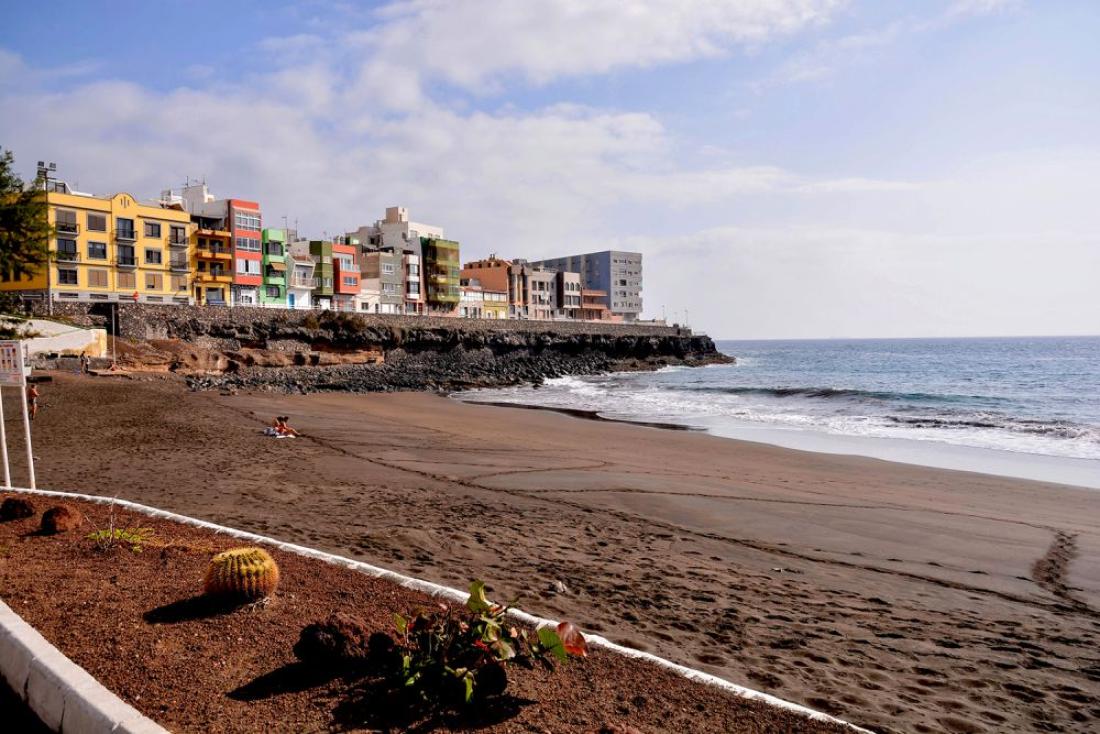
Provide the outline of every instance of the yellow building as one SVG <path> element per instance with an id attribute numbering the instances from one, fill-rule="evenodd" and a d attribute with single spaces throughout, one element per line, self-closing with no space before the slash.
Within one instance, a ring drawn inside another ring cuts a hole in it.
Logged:
<path id="1" fill-rule="evenodd" d="M 0 291 L 17 291 L 34 298 L 49 298 L 56 302 L 71 301 L 112 301 L 193 304 L 191 281 L 195 268 L 195 248 L 192 236 L 193 227 L 189 214 L 181 208 L 155 203 L 143 203 L 126 193 L 103 197 L 73 192 L 63 183 L 51 182 L 52 189 L 47 194 L 49 220 L 56 230 L 49 246 L 53 257 L 45 271 L 14 279 L 7 273 L 0 275 Z"/>

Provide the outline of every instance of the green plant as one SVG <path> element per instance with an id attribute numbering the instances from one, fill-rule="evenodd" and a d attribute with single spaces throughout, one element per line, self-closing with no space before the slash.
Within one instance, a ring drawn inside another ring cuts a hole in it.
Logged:
<path id="1" fill-rule="evenodd" d="M 152 528 L 111 528 L 102 530 L 97 530 L 85 536 L 94 542 L 99 550 L 106 551 L 120 544 L 129 546 L 132 552 L 139 553 L 143 551 L 143 546 L 155 537 Z"/>
<path id="2" fill-rule="evenodd" d="M 0 150 L 0 273 L 20 275 L 37 275 L 50 260 L 49 242 L 55 231 L 49 223 L 47 198 L 43 187 L 26 186 L 15 171 L 12 151 Z"/>
<path id="3" fill-rule="evenodd" d="M 243 601 L 253 601 L 270 596 L 275 590 L 279 582 L 280 574 L 279 567 L 271 556 L 263 549 L 256 547 L 246 547 L 227 550 L 214 556 L 209 565 L 205 577 L 204 590 L 207 595 L 235 599 Z"/>
<path id="4" fill-rule="evenodd" d="M 572 623 L 562 622 L 557 628 L 543 627 L 533 631 L 506 623 L 508 607 L 487 601 L 484 582 L 473 581 L 465 609 L 457 610 L 443 603 L 431 611 L 420 611 L 408 618 L 395 614 L 397 634 L 392 654 L 387 655 L 390 684 L 410 695 L 421 705 L 431 710 L 453 708 L 502 694 L 508 685 L 506 666 L 516 664 L 530 668 L 539 663 L 552 671 L 555 661 L 564 662 L 569 655 L 585 656 L 588 651 L 583 636 Z"/>

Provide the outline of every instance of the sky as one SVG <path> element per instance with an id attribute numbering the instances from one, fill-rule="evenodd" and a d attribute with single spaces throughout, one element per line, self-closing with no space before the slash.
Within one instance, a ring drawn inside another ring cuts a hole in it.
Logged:
<path id="1" fill-rule="evenodd" d="M 85 191 L 151 198 L 188 180 L 205 180 L 215 196 L 259 200 L 269 227 L 288 221 L 309 236 L 337 235 L 382 218 L 385 206 L 407 206 L 412 219 L 439 225 L 462 245 L 463 260 L 489 256 L 538 258 L 616 248 L 644 253 L 644 315 L 684 322 L 717 338 L 829 338 L 1100 334 L 1100 2 L 1081 0 L 407 0 L 396 2 L 303 1 L 55 2 L 7 6 L 0 29 L 0 146 L 13 151 L 22 176 L 32 179 L 36 160 L 56 161 L 60 178 Z"/>

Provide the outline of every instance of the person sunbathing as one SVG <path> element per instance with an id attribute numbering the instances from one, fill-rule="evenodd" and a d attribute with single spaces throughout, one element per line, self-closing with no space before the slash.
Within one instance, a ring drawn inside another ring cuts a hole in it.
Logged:
<path id="1" fill-rule="evenodd" d="M 288 425 L 289 416 L 278 416 L 274 427 L 278 436 L 283 437 L 299 437 L 299 432 Z"/>

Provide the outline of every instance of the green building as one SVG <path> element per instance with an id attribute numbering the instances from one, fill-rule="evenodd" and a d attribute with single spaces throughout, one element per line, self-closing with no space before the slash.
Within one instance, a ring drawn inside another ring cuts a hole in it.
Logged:
<path id="1" fill-rule="evenodd" d="M 263 283 L 259 291 L 259 304 L 267 306 L 287 307 L 287 297 L 286 232 L 281 229 L 262 229 L 262 262 L 261 269 L 263 277 Z"/>
<path id="2" fill-rule="evenodd" d="M 452 311 L 457 308 L 460 298 L 460 265 L 459 242 L 437 238 L 421 238 L 424 263 L 423 271 L 426 282 L 426 298 L 429 311 Z"/>
<path id="3" fill-rule="evenodd" d="M 334 291 L 333 284 L 333 251 L 331 242 L 317 241 L 309 241 L 309 252 L 315 263 L 314 276 L 315 287 L 313 293 L 314 304 L 323 309 L 332 309 Z"/>

